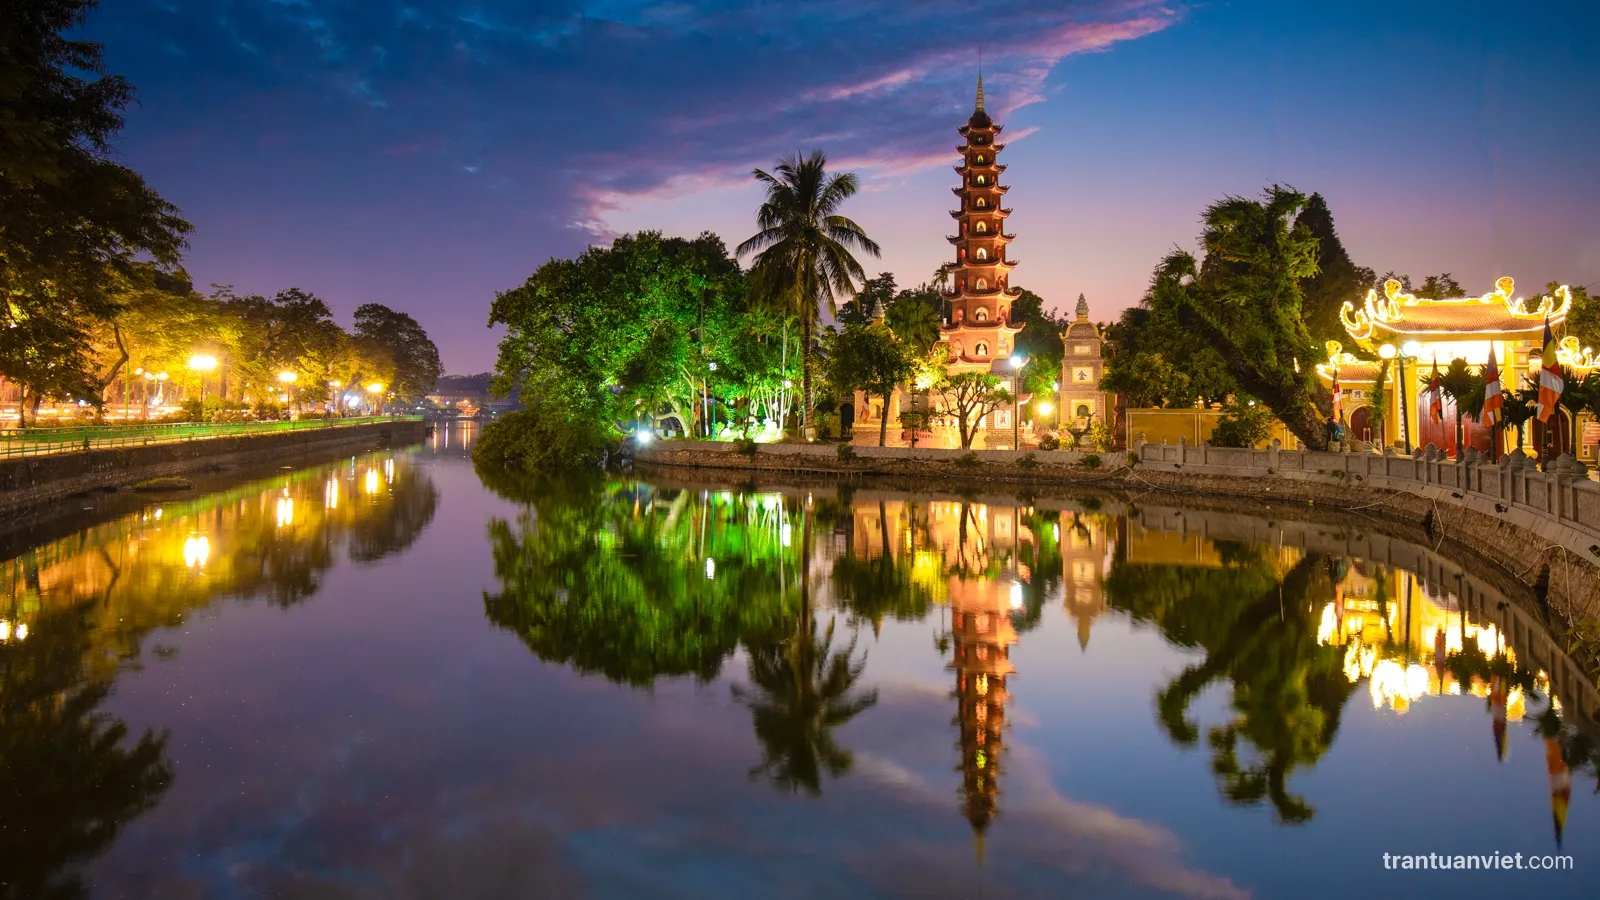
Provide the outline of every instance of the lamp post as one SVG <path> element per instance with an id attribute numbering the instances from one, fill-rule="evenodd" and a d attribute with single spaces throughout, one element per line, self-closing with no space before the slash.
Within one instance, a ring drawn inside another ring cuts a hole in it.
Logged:
<path id="1" fill-rule="evenodd" d="M 277 379 L 282 387 L 280 395 L 280 402 L 287 403 L 289 400 L 289 392 L 292 388 L 291 387 L 298 379 L 297 373 L 290 371 L 284 371 L 277 374 Z"/>
<path id="2" fill-rule="evenodd" d="M 1027 363 L 1027 358 L 1022 356 L 1012 356 L 1010 361 L 1013 372 L 1013 451 L 1020 450 L 1020 372 Z"/>
<path id="3" fill-rule="evenodd" d="M 385 389 L 386 385 L 381 382 L 372 382 L 365 386 L 366 391 L 373 396 L 373 399 L 378 405 L 377 413 L 381 415 L 381 408 L 382 404 L 381 395 Z"/>
<path id="4" fill-rule="evenodd" d="M 334 414 L 339 413 L 339 407 L 338 394 L 339 390 L 343 385 L 342 381 L 336 380 L 331 380 L 327 383 L 330 389 L 330 412 Z"/>
<path id="5" fill-rule="evenodd" d="M 217 367 L 217 357 L 207 354 L 195 354 L 188 359 L 188 367 L 199 375 L 200 386 L 200 398 L 202 406 L 202 420 L 205 395 L 205 375 Z"/>

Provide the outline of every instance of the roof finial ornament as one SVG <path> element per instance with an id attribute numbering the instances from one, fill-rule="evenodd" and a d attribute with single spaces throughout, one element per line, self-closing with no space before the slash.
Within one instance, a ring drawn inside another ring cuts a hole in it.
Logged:
<path id="1" fill-rule="evenodd" d="M 1085 295 L 1080 293 L 1077 303 L 1075 313 L 1078 322 L 1087 322 L 1089 319 L 1089 307 Z"/>
<path id="2" fill-rule="evenodd" d="M 979 70 L 977 82 L 975 108 L 975 112 L 985 112 L 983 81 L 982 72 L 982 51 L 980 46 L 979 51 Z"/>

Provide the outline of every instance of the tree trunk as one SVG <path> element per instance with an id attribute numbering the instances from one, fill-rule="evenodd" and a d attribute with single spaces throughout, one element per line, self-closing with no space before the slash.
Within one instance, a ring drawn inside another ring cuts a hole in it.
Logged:
<path id="1" fill-rule="evenodd" d="M 802 435 L 810 422 L 809 416 L 811 411 L 812 385 L 811 375 L 812 361 L 812 336 L 813 324 L 809 315 L 805 319 L 803 331 L 802 366 L 803 396 L 802 400 L 801 421 Z"/>
<path id="2" fill-rule="evenodd" d="M 886 438 L 890 393 L 885 393 L 881 395 L 883 404 L 880 419 L 880 434 L 879 447 L 886 447 Z"/>
<path id="3" fill-rule="evenodd" d="M 1463 422 L 1460 407 L 1460 401 L 1456 400 L 1457 405 L 1456 418 L 1456 451 L 1455 458 L 1459 460 L 1464 458 L 1464 433 Z"/>

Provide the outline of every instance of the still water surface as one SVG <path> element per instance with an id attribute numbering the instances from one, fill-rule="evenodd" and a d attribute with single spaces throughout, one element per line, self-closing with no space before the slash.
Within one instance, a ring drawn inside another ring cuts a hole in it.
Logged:
<path id="1" fill-rule="evenodd" d="M 469 464 L 459 428 L 418 449 L 361 455 L 191 499 L 161 502 L 32 549 L 2 564 L 7 606 L 0 632 L 0 897 L 185 898 L 1336 897 L 1372 890 L 1455 897 L 1594 897 L 1600 886 L 1595 694 L 1516 604 L 1427 549 L 1335 528 L 1102 501 L 626 480 L 590 485 L 484 484 Z M 1384 869 L 1383 853 L 1573 855 L 1570 872 L 1403 872 Z"/>

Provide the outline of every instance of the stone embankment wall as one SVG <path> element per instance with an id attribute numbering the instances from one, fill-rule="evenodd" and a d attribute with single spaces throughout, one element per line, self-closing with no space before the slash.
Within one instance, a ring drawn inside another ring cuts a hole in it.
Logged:
<path id="1" fill-rule="evenodd" d="M 186 474 L 214 466 L 226 466 L 267 459 L 292 459 L 304 453 L 345 445 L 358 447 L 423 439 L 427 426 L 423 421 L 398 420 L 389 422 L 254 435 L 246 435 L 0 460 L 0 512 L 13 513 L 35 510 L 86 492 L 126 488 L 143 479 Z"/>
<path id="2" fill-rule="evenodd" d="M 1365 452 L 1336 453 L 1139 444 L 1131 454 L 1099 453 L 1099 467 L 1084 466 L 1086 454 L 1078 451 L 1034 452 L 978 450 L 964 463 L 962 450 L 855 447 L 856 459 L 840 460 L 834 445 L 764 444 L 753 457 L 740 454 L 729 444 L 665 440 L 637 452 L 639 463 L 782 474 L 881 475 L 913 477 L 936 487 L 934 479 L 1000 481 L 1238 499 L 1278 507 L 1339 510 L 1373 520 L 1387 519 L 1420 526 L 1438 543 L 1449 542 L 1494 564 L 1531 587 L 1555 611 L 1571 621 L 1600 616 L 1600 484 L 1589 480 L 1576 460 L 1564 459 L 1542 473 L 1518 452 L 1495 464 L 1472 455 L 1460 462 L 1442 459 L 1436 451 L 1409 458 Z"/>

